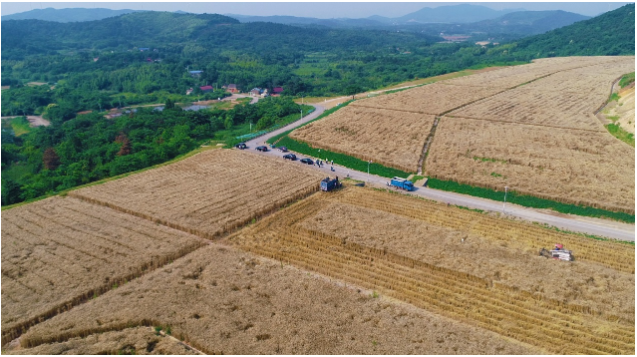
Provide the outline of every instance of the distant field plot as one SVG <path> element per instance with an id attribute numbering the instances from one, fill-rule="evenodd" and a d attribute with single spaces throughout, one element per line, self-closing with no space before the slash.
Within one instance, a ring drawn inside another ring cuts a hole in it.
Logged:
<path id="1" fill-rule="evenodd" d="M 2 216 L 2 334 L 3 345 L 32 324 L 55 314 L 135 277 L 150 269 L 166 263 L 202 246 L 205 242 L 200 238 L 104 207 L 97 206 L 72 198 L 56 197 L 3 211 Z"/>
<path id="2" fill-rule="evenodd" d="M 190 158 L 166 166 L 136 174 L 114 181 L 74 191 L 70 195 L 113 208 L 207 238 L 211 238 L 232 230 L 263 214 L 267 213 L 318 190 L 322 174 L 304 167 L 243 151 L 218 149 L 205 151 Z"/>
<path id="3" fill-rule="evenodd" d="M 565 71 L 554 74 L 524 86 L 523 88 L 553 92 L 568 92 L 577 93 L 585 97 L 592 95 L 596 96 L 598 103 L 591 103 L 590 106 L 596 109 L 608 99 L 613 82 L 624 74 L 635 71 L 634 61 L 634 57 L 630 57 L 631 60 L 624 59 L 613 62 Z"/>
<path id="4" fill-rule="evenodd" d="M 460 323 L 430 312 L 372 297 L 373 292 L 363 292 L 295 268 L 277 261 L 261 259 L 234 248 L 213 243 L 165 267 L 72 310 L 35 326 L 21 338 L 21 345 L 28 347 L 84 335 L 142 325 L 170 327 L 172 335 L 209 354 L 475 354 L 539 354 L 540 350 L 516 343 L 488 331 Z"/>
<path id="5" fill-rule="evenodd" d="M 533 83 L 538 83 L 535 90 L 525 85 L 479 101 L 448 114 L 454 117 L 479 119 L 500 122 L 506 122 L 549 127 L 579 129 L 583 130 L 604 132 L 603 124 L 592 113 L 605 102 L 610 91 L 610 85 L 605 91 L 581 92 L 554 92 L 549 90 L 539 89 L 543 79 Z M 579 84 L 585 86 L 584 82 Z"/>
<path id="6" fill-rule="evenodd" d="M 450 110 L 497 93 L 502 89 L 492 88 L 476 88 L 447 85 L 440 83 L 436 83 L 399 92 L 356 101 L 350 104 L 350 106 L 362 107 L 380 109 L 387 109 L 425 114 L 439 115 Z"/>
<path id="7" fill-rule="evenodd" d="M 491 121 L 443 117 L 439 123 L 434 140 L 425 164 L 426 174 L 432 177 L 477 186 L 500 190 L 506 185 L 517 192 L 561 202 L 582 205 L 634 214 L 635 196 L 635 153 L 634 149 L 606 133 L 552 128 Z"/>
<path id="8" fill-rule="evenodd" d="M 634 350 L 634 246 L 616 243 L 597 241 L 581 236 L 556 232 L 527 223 L 511 221 L 393 193 L 351 187 L 332 195 L 315 195 L 229 237 L 229 241 L 248 251 L 349 283 L 367 288 L 426 310 L 527 343 L 550 353 L 626 353 Z M 567 263 L 537 256 L 541 247 L 552 246 L 557 241 L 575 251 L 577 262 Z"/>
<path id="9" fill-rule="evenodd" d="M 318 148 L 323 148 L 353 156 L 365 160 L 372 160 L 377 163 L 409 172 L 415 172 L 427 137 L 433 125 L 434 116 L 421 114 L 380 109 L 357 107 L 350 105 L 321 120 L 317 121 L 293 131 L 289 136 L 293 139 L 302 141 Z"/>
<path id="10" fill-rule="evenodd" d="M 610 62 L 617 61 L 617 57 L 569 57 L 567 58 L 556 58 L 536 60 L 530 64 L 508 67 L 497 70 L 454 79 L 445 81 L 445 83 L 461 86 L 478 87 L 511 88 L 540 78 L 561 71 Z"/>

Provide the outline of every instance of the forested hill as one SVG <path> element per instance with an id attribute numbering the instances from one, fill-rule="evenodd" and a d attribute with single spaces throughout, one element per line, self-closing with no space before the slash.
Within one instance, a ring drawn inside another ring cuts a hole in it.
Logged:
<path id="1" fill-rule="evenodd" d="M 59 23 L 36 20 L 2 21 L 2 59 L 16 59 L 33 54 L 53 54 L 57 51 L 68 49 L 82 50 L 129 49 L 135 47 L 159 48 L 172 52 L 176 49 L 181 50 L 189 45 L 196 46 L 199 51 L 237 50 L 242 52 L 257 53 L 264 51 L 325 51 L 350 49 L 355 50 L 376 50 L 380 46 L 417 44 L 422 45 L 442 41 L 439 37 L 413 33 L 401 33 L 386 31 L 339 30 L 323 28 L 302 28 L 270 23 L 239 23 L 237 19 L 215 14 L 181 14 L 165 12 L 141 12 L 95 21 L 75 23 Z"/>
<path id="2" fill-rule="evenodd" d="M 542 34 L 522 39 L 512 44 L 502 46 L 498 48 L 507 50 L 511 57 L 518 59 L 527 59 L 558 56 L 564 56 L 623 55 L 635 55 L 635 4 L 629 4 L 617 9 L 603 14 L 594 18 L 580 22 Z"/>
<path id="3" fill-rule="evenodd" d="M 25 12 L 2 16 L 2 21 L 13 20 L 22 20 L 33 19 L 60 22 L 71 22 L 92 21 L 121 15 L 129 13 L 139 12 L 143 10 L 131 10 L 129 9 L 115 10 L 103 8 L 68 8 L 62 9 L 46 8 L 44 9 L 35 9 Z"/>
<path id="4" fill-rule="evenodd" d="M 2 21 L 2 45 L 3 49 L 2 58 L 10 58 L 16 54 L 52 54 L 56 51 L 67 49 L 107 49 L 141 47 L 162 47 L 167 43 L 181 43 L 185 41 L 195 40 L 202 31 L 208 31 L 212 28 L 235 24 L 239 24 L 238 20 L 229 17 L 213 14 L 179 14 L 167 12 L 139 12 L 93 21 L 70 23 L 62 23 L 38 20 L 17 20 Z"/>

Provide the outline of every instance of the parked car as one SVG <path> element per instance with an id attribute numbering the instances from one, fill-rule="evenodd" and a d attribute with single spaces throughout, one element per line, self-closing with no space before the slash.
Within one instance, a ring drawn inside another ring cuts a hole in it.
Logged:
<path id="1" fill-rule="evenodd" d="M 256 149 L 257 151 L 266 152 L 270 150 L 266 147 L 268 146 L 260 146 L 256 147 Z"/>
<path id="2" fill-rule="evenodd" d="M 288 151 L 287 147 L 283 146 L 279 147 L 279 150 L 282 152 L 288 152 Z"/>
<path id="3" fill-rule="evenodd" d="M 304 158 L 300 160 L 300 162 L 308 165 L 314 165 L 314 161 L 312 159 L 308 158 Z"/>
<path id="4" fill-rule="evenodd" d="M 293 161 L 297 160 L 297 158 L 295 154 L 290 154 L 292 153 L 288 154 L 287 154 L 283 156 L 284 159 Z"/>
<path id="5" fill-rule="evenodd" d="M 242 143 L 238 143 L 238 144 L 234 146 L 237 148 L 242 150 L 247 148 L 246 144 L 244 142 L 240 142 Z"/>

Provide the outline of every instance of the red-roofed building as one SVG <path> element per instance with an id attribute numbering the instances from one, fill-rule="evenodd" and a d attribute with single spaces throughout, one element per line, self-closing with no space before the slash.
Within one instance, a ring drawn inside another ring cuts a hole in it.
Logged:
<path id="1" fill-rule="evenodd" d="M 283 87 L 274 87 L 273 90 L 273 94 L 277 95 L 282 93 L 284 91 Z"/>
<path id="2" fill-rule="evenodd" d="M 205 93 L 208 92 L 213 91 L 213 87 L 209 85 L 204 86 L 200 87 L 201 91 Z"/>

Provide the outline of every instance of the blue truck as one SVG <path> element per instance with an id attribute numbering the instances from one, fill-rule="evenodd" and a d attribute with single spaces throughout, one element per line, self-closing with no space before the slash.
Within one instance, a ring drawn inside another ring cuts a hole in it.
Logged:
<path id="1" fill-rule="evenodd" d="M 333 179 L 328 178 L 330 177 L 326 177 L 326 178 L 322 180 L 320 185 L 322 191 L 327 192 L 334 190 L 341 187 L 342 185 L 337 176 Z"/>
<path id="2" fill-rule="evenodd" d="M 408 180 L 402 178 L 396 177 L 394 177 L 389 184 L 390 186 L 394 187 L 408 191 L 410 191 L 414 190 L 414 187 L 412 182 Z"/>

